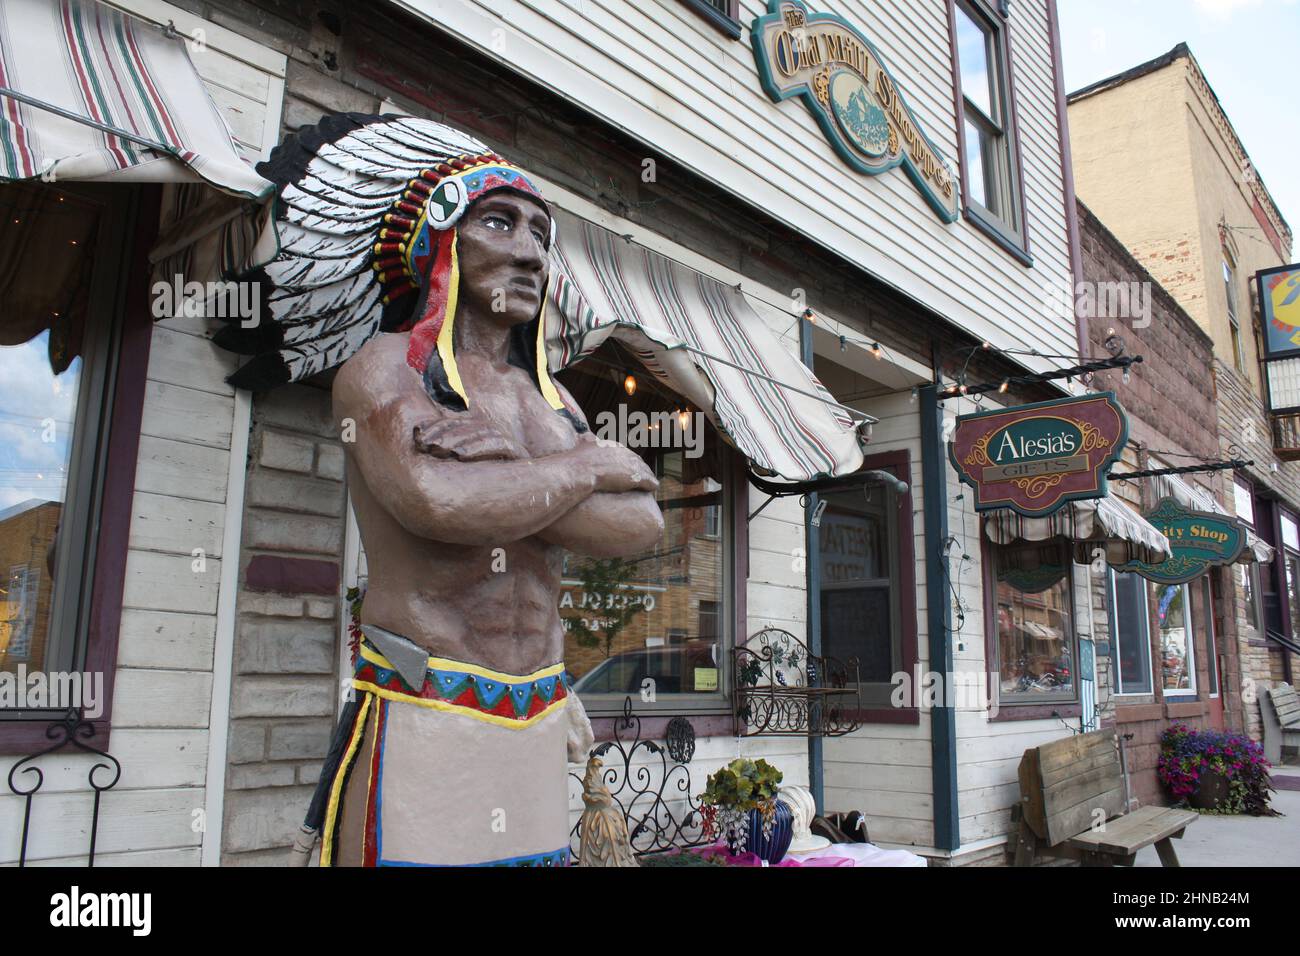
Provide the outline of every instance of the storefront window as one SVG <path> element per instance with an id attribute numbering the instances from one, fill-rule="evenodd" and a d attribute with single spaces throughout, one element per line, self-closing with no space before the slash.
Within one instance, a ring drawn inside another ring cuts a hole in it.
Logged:
<path id="1" fill-rule="evenodd" d="M 701 431 L 690 447 L 652 447 L 660 442 L 651 428 L 640 443 L 629 432 L 626 443 L 652 466 L 661 483 L 656 496 L 664 517 L 664 535 L 656 547 L 642 554 L 612 559 L 595 559 L 572 553 L 565 555 L 559 611 L 565 630 L 565 664 L 586 707 L 593 711 L 621 709 L 628 694 L 639 704 L 722 709 L 731 637 L 727 614 L 731 604 L 726 594 L 730 560 L 729 509 L 725 500 L 727 456 L 720 438 L 702 416 L 692 417 Z M 623 388 L 626 372 L 612 377 L 613 352 L 603 350 L 559 376 L 597 431 L 598 415 L 606 410 L 634 424 L 641 412 L 654 424 L 656 414 L 685 412 L 684 402 L 638 371 L 638 387 L 630 397 Z"/>
<path id="2" fill-rule="evenodd" d="M 996 650 L 999 675 L 999 702 L 1004 705 L 1075 699 L 1076 690 L 1070 553 L 1064 542 L 1056 541 L 1044 544 L 1024 543 L 990 547 L 995 599 Z"/>
<path id="3" fill-rule="evenodd" d="M 1200 588 L 1200 616 L 1203 621 L 1203 628 L 1206 637 L 1208 693 L 1212 696 L 1219 695 L 1219 682 L 1217 644 L 1213 609 L 1214 593 L 1215 588 L 1208 573 L 1191 586 Z"/>
<path id="4" fill-rule="evenodd" d="M 1135 573 L 1111 572 L 1111 621 L 1118 672 L 1116 683 L 1119 694 L 1152 694 L 1152 674 L 1150 659 L 1148 581 Z"/>
<path id="5" fill-rule="evenodd" d="M 1193 633 L 1187 585 L 1156 585 L 1157 617 L 1160 633 L 1162 687 L 1166 696 L 1195 693 L 1196 688 Z"/>
<path id="6" fill-rule="evenodd" d="M 857 658 L 864 705 L 887 707 L 893 675 L 902 669 L 901 630 L 897 603 L 899 595 L 895 496 L 885 487 L 878 485 L 859 491 L 826 495 L 827 506 L 818 530 L 819 592 L 821 619 L 822 653 L 842 661 Z"/>
<path id="7" fill-rule="evenodd" d="M 0 272 L 0 381 L 5 385 L 0 394 L 0 672 L 72 670 L 84 653 L 85 613 L 93 562 L 87 543 L 93 536 L 93 514 L 102 421 L 108 421 L 107 374 L 114 324 L 112 287 L 117 278 L 106 268 L 95 269 L 97 257 L 108 253 L 105 206 L 90 191 L 26 183 L 6 186 L 0 212 L 6 228 L 8 267 Z"/>

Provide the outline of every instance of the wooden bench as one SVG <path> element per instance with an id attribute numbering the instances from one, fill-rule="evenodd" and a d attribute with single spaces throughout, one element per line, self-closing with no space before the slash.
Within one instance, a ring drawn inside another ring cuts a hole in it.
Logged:
<path id="1" fill-rule="evenodd" d="M 1180 866 L 1170 839 L 1182 836 L 1186 826 L 1198 818 L 1197 812 L 1152 806 L 1126 812 L 1126 799 L 1115 739 L 1114 728 L 1058 740 L 1026 751 L 1019 766 L 1021 801 L 1012 816 L 1017 825 L 1014 848 L 1014 866 L 1032 866 L 1038 856 L 1076 860 L 1083 866 L 1132 865 L 1137 851 L 1153 844 L 1164 867 Z"/>
<path id="2" fill-rule="evenodd" d="M 1261 707 L 1265 733 L 1265 753 L 1270 762 L 1276 765 L 1282 763 L 1284 758 L 1289 755 L 1286 751 L 1300 749 L 1300 697 L 1290 684 L 1282 683 L 1278 687 L 1267 690 L 1265 694 L 1270 703 Z"/>

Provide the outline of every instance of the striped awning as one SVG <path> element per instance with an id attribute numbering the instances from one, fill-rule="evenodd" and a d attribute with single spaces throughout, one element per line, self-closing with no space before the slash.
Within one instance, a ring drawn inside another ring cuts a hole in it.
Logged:
<path id="1" fill-rule="evenodd" d="M 741 291 L 565 211 L 555 210 L 557 241 L 553 255 L 547 326 L 547 352 L 553 369 L 569 367 L 612 337 L 632 353 L 650 374 L 709 416 L 716 428 L 748 458 L 756 471 L 795 481 L 846 474 L 861 468 L 863 435 L 874 418 L 844 409 L 769 327 Z"/>
<path id="2" fill-rule="evenodd" d="M 46 181 L 203 182 L 233 196 L 259 200 L 270 196 L 274 188 L 239 157 L 230 132 L 191 64 L 185 38 L 91 0 L 4 0 L 0 5 L 0 181 L 39 179 Z"/>
<path id="3" fill-rule="evenodd" d="M 1207 492 L 1190 484 L 1177 475 L 1152 476 L 1156 501 L 1170 496 L 1184 507 L 1192 510 L 1212 513 L 1229 518 L 1234 517 Z M 1243 564 L 1272 562 L 1275 553 L 1274 548 L 1248 528 L 1244 528 L 1248 542 L 1235 563 Z"/>
<path id="4" fill-rule="evenodd" d="M 1159 564 L 1170 557 L 1170 546 L 1166 536 L 1130 507 L 1113 496 L 1072 502 L 1049 517 L 1026 518 L 1004 508 L 985 513 L 984 530 L 991 541 L 1007 545 L 1017 540 L 1043 541 L 1056 537 L 1063 537 L 1075 542 L 1075 560 L 1081 563 L 1092 562 L 1096 548 L 1102 549 L 1107 563 L 1118 566 L 1133 561 Z"/>

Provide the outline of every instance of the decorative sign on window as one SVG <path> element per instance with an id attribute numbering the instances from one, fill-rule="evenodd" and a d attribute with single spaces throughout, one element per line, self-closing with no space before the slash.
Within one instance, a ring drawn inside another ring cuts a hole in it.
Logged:
<path id="1" fill-rule="evenodd" d="M 1127 417 L 1112 393 L 1108 392 L 959 416 L 949 447 L 950 460 L 962 481 L 974 487 L 976 511 L 1007 508 L 1029 517 L 1047 516 L 1073 500 L 1105 497 L 1108 492 L 1106 476 L 1111 466 L 1118 460 L 1127 441 Z"/>
<path id="2" fill-rule="evenodd" d="M 843 161 L 860 172 L 876 175 L 901 165 L 928 203 L 944 222 L 953 223 L 958 217 L 958 194 L 953 166 L 925 135 L 907 104 L 901 90 L 872 43 L 845 19 L 829 13 L 810 13 L 800 0 L 770 0 L 768 13 L 756 18 L 750 31 L 762 88 L 774 102 L 800 95 Z"/>
<path id="3" fill-rule="evenodd" d="M 1196 579 L 1210 567 L 1233 564 L 1246 546 L 1246 531 L 1237 519 L 1216 513 L 1195 511 L 1182 506 L 1174 498 L 1165 498 L 1145 517 L 1170 540 L 1171 557 L 1158 565 L 1131 561 L 1120 569 L 1135 572 L 1152 581 L 1163 584 L 1179 584 Z"/>

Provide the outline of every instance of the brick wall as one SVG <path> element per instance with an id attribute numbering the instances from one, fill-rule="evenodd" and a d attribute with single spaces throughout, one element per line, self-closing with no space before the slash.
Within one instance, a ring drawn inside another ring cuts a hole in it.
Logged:
<path id="1" fill-rule="evenodd" d="M 1130 445 L 1117 471 L 1159 466 L 1150 457 L 1156 451 L 1168 466 L 1189 463 L 1178 455 L 1214 458 L 1219 453 L 1213 370 L 1213 342 L 1146 269 L 1084 204 L 1079 202 L 1081 250 L 1085 282 L 1146 282 L 1151 293 L 1149 325 L 1144 317 L 1115 316 L 1090 320 L 1089 329 L 1094 354 L 1105 355 L 1104 343 L 1111 329 L 1124 339 L 1127 354 L 1143 356 L 1143 363 L 1131 367 L 1127 384 L 1118 370 L 1096 375 L 1091 386 L 1114 391 L 1129 417 Z M 1113 723 L 1124 740 L 1125 758 L 1130 777 L 1130 796 L 1145 805 L 1169 802 L 1155 775 L 1161 733 L 1180 712 L 1193 709 L 1198 712 L 1177 717 L 1194 727 L 1207 724 L 1208 702 L 1194 708 L 1166 702 L 1156 687 L 1151 695 L 1115 697 L 1115 657 L 1119 650 L 1112 642 L 1110 656 L 1098 656 L 1098 697 L 1104 725 Z M 1106 575 L 1096 575 L 1092 591 L 1096 640 L 1111 642 Z M 1115 482 L 1111 492 L 1146 510 L 1156 503 L 1148 481 L 1132 483 Z M 1200 698 L 1205 698 L 1209 671 L 1203 642 L 1198 642 L 1195 658 Z M 1159 631 L 1151 620 L 1151 661 L 1159 661 Z"/>
<path id="2" fill-rule="evenodd" d="M 279 858 L 290 843 L 305 812 L 330 741 L 340 690 L 337 662 L 340 628 L 339 583 L 345 521 L 343 454 L 332 425 L 328 389 L 288 386 L 255 397 L 247 476 L 231 703 L 222 863 L 256 863 Z"/>

